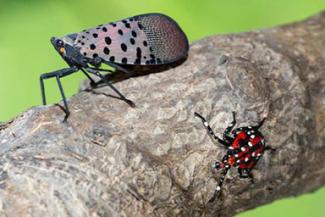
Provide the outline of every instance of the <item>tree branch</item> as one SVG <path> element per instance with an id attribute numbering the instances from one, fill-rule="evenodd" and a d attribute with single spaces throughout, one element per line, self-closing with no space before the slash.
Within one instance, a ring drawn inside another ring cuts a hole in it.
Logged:
<path id="1" fill-rule="evenodd" d="M 266 30 L 239 34 L 209 37 L 194 43 L 191 47 L 188 59 L 181 65 L 163 72 L 126 79 L 115 84 L 117 88 L 136 103 L 137 107 L 132 108 L 122 101 L 105 95 L 114 93 L 106 86 L 90 91 L 82 91 L 69 100 L 71 115 L 67 123 L 63 123 L 64 112 L 56 105 L 31 108 L 7 125 L 0 125 L 1 156 L 0 161 L 0 214 L 4 216 L 171 216 L 230 216 L 280 198 L 297 195 L 316 190 L 325 183 L 324 109 L 325 33 L 325 12 L 306 21 Z M 235 170 L 227 175 L 220 197 L 213 203 L 208 202 L 213 195 L 220 173 L 211 171 L 211 163 L 222 158 L 226 151 L 211 141 L 201 123 L 193 114 L 195 110 L 207 118 L 214 129 L 219 133 L 232 121 L 231 111 L 237 111 L 237 123 L 243 126 L 257 123 L 264 117 L 268 117 L 262 129 L 268 144 L 277 149 L 275 153 L 266 153 L 253 170 L 254 184 L 244 179 L 239 179 Z"/>

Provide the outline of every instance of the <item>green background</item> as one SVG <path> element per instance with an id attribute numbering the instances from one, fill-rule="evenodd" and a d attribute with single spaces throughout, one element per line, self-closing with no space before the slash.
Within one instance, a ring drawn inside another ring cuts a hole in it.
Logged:
<path id="1" fill-rule="evenodd" d="M 190 41 L 197 40 L 207 35 L 246 31 L 254 29 L 269 27 L 302 19 L 325 9 L 325 0 L 132 0 L 80 0 L 76 1 L 68 0 L 0 0 L 0 97 L 1 101 L 0 116 L 0 121 L 4 121 L 14 117 L 31 106 L 40 105 L 39 74 L 62 68 L 66 66 L 49 42 L 50 36 L 60 36 L 100 24 L 143 13 L 158 12 L 167 14 L 177 21 L 189 37 Z M 292 199 L 284 199 L 248 212 L 238 215 L 239 217 L 270 216 L 321 217 L 325 216 L 325 187 L 315 193 Z M 79 82 L 84 78 L 82 74 L 77 73 L 61 80 L 69 97 L 77 91 Z M 55 81 L 46 81 L 46 86 L 48 102 L 52 103 L 61 100 Z"/>

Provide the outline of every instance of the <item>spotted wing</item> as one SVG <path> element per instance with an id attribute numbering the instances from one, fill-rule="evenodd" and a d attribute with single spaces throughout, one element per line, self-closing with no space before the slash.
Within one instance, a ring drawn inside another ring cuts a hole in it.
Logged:
<path id="1" fill-rule="evenodd" d="M 98 26 L 98 27 L 86 30 L 79 33 L 75 42 L 75 46 L 80 49 L 81 54 L 89 58 L 99 57 L 106 61 L 120 64 L 141 65 L 153 65 L 171 63 L 186 57 L 189 47 L 187 38 L 176 22 L 166 15 L 160 14 L 144 14 L 122 20 L 116 22 Z"/>

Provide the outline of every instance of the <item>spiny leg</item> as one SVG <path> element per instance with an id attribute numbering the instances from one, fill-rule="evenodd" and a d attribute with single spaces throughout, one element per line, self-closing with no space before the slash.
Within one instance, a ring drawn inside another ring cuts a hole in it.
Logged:
<path id="1" fill-rule="evenodd" d="M 214 193 L 213 197 L 209 200 L 209 202 L 213 202 L 216 198 L 218 198 L 221 191 L 222 186 L 225 179 L 227 173 L 229 169 L 229 167 L 225 167 L 222 172 L 221 177 L 220 176 L 219 181 L 214 192 Z"/>
<path id="2" fill-rule="evenodd" d="M 98 70 L 95 70 L 90 68 L 86 68 L 87 71 L 99 77 L 111 88 L 120 96 L 120 98 L 130 105 L 131 107 L 135 107 L 135 105 L 132 101 L 128 99 L 117 90 L 108 80 L 104 78 L 104 76 L 100 74 Z"/>
<path id="3" fill-rule="evenodd" d="M 41 74 L 40 77 L 40 83 L 42 99 L 43 104 L 46 105 L 45 87 L 44 86 L 44 79 L 52 78 L 53 77 L 57 77 L 55 76 L 60 75 L 60 77 L 64 77 L 65 76 L 73 73 L 79 70 L 78 69 L 77 67 L 72 67 L 70 68 L 66 68 L 59 70 L 48 73 Z"/>
<path id="4" fill-rule="evenodd" d="M 265 118 L 263 118 L 262 121 L 258 122 L 260 123 L 252 128 L 255 128 L 257 131 L 261 126 L 262 128 L 262 124 L 263 125 L 265 120 L 267 119 Z"/>
<path id="5" fill-rule="evenodd" d="M 66 98 L 64 92 L 60 79 L 60 76 L 58 75 L 57 74 L 56 78 L 59 88 L 62 98 L 64 105 L 66 115 L 64 119 L 64 121 L 66 121 L 68 117 L 70 114 L 70 113 L 67 102 L 66 103 Z"/>
<path id="6" fill-rule="evenodd" d="M 221 139 L 217 136 L 215 134 L 212 129 L 209 125 L 205 118 L 204 118 L 199 114 L 196 112 L 194 114 L 196 117 L 200 118 L 204 126 L 207 130 L 209 134 L 212 138 L 216 140 L 223 145 L 227 147 L 231 145 L 225 141 Z"/>
<path id="7" fill-rule="evenodd" d="M 233 141 L 233 139 L 231 135 L 230 134 L 232 130 L 236 124 L 236 116 L 235 118 L 236 113 L 233 111 L 232 113 L 233 119 L 231 123 L 225 130 L 223 134 L 223 139 L 229 143 L 232 143 Z"/>
<path id="8" fill-rule="evenodd" d="M 87 72 L 88 71 L 85 71 L 82 67 L 81 70 L 84 74 L 90 81 L 91 88 L 92 86 L 93 88 L 96 84 L 96 83 L 90 76 Z"/>

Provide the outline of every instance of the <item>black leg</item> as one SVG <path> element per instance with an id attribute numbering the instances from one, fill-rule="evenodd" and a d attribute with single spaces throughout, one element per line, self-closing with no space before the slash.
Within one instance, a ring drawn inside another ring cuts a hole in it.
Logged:
<path id="1" fill-rule="evenodd" d="M 69 115 L 69 112 L 66 100 L 62 86 L 61 81 L 60 83 L 60 78 L 71 74 L 79 70 L 77 67 L 70 67 L 72 68 L 67 68 L 63 69 L 48 73 L 42 74 L 40 77 L 40 81 L 42 98 L 43 104 L 46 105 L 46 101 L 44 83 L 44 79 L 53 78 L 51 77 L 56 77 L 61 94 L 63 101 L 65 109 L 66 116 L 65 120 Z"/>
<path id="2" fill-rule="evenodd" d="M 219 197 L 223 183 L 225 179 L 227 173 L 229 169 L 229 167 L 224 169 L 223 170 L 221 176 L 214 192 L 214 193 L 213 197 L 209 200 L 210 203 L 214 201 L 215 199 Z"/>
<path id="3" fill-rule="evenodd" d="M 135 107 L 135 105 L 132 101 L 128 99 L 117 90 L 107 79 L 105 79 L 103 75 L 102 76 L 96 68 L 96 70 L 89 68 L 85 68 L 87 71 L 99 77 L 111 88 L 118 94 L 120 98 L 130 105 L 131 107 Z"/>
<path id="4" fill-rule="evenodd" d="M 132 73 L 123 67 L 117 64 L 110 62 L 105 62 L 106 64 L 118 70 L 128 74 L 130 74 Z"/>
<path id="5" fill-rule="evenodd" d="M 97 71 L 108 72 L 112 73 L 115 71 L 108 69 L 96 68 L 92 67 L 88 67 L 88 69 L 96 70 Z"/>
<path id="6" fill-rule="evenodd" d="M 233 110 L 232 115 L 233 115 L 233 119 L 231 123 L 225 130 L 223 134 L 223 139 L 229 143 L 232 143 L 234 139 L 230 134 L 232 130 L 236 124 L 235 112 Z"/>
<path id="7" fill-rule="evenodd" d="M 90 84 L 93 88 L 96 84 L 96 83 L 90 76 L 82 67 L 81 70 L 84 74 L 90 81 Z"/>
<path id="8" fill-rule="evenodd" d="M 264 148 L 264 152 L 265 151 L 269 150 L 273 152 L 277 150 L 269 146 L 267 146 Z"/>
<path id="9" fill-rule="evenodd" d="M 260 123 L 257 125 L 252 128 L 254 128 L 258 130 L 261 126 L 262 128 L 262 124 L 263 125 L 265 120 L 267 119 L 265 118 L 263 118 L 261 122 L 260 120 Z"/>
<path id="10" fill-rule="evenodd" d="M 223 145 L 227 147 L 231 145 L 225 141 L 221 139 L 217 136 L 215 134 L 211 128 L 206 120 L 199 114 L 195 112 L 194 115 L 199 118 L 200 118 L 204 126 L 207 130 L 209 134 L 212 138 L 216 140 Z"/>
<path id="11" fill-rule="evenodd" d="M 238 168 L 239 177 L 242 178 L 253 178 L 252 174 L 251 173 L 250 169 L 246 168 Z"/>
<path id="12" fill-rule="evenodd" d="M 70 114 L 70 113 L 67 102 L 66 103 L 66 98 L 64 92 L 60 79 L 60 76 L 58 75 L 57 74 L 56 78 L 59 88 L 62 98 L 64 105 L 66 115 L 64 119 L 66 121 L 68 117 Z"/>

